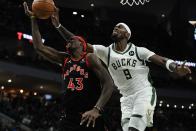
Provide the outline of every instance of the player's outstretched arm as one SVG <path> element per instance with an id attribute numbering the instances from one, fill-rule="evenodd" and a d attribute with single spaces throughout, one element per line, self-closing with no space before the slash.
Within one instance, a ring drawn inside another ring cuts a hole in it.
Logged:
<path id="1" fill-rule="evenodd" d="M 50 61 L 53 62 L 60 64 L 62 63 L 64 58 L 66 55 L 66 53 L 60 52 L 50 47 L 46 46 L 42 43 L 41 35 L 39 29 L 36 18 L 33 13 L 29 10 L 26 2 L 23 3 L 25 12 L 31 19 L 32 33 L 33 41 L 33 45 L 36 51 L 45 58 Z"/>
<path id="2" fill-rule="evenodd" d="M 73 36 L 74 36 L 74 34 L 68 30 L 62 25 L 61 24 L 59 20 L 59 9 L 55 7 L 55 11 L 51 17 L 52 24 L 54 25 L 54 26 L 65 40 L 67 41 L 68 40 Z"/>
<path id="3" fill-rule="evenodd" d="M 162 66 L 163 67 L 167 68 L 170 72 L 174 72 L 175 73 L 179 76 L 181 77 L 186 76 L 192 73 L 191 72 L 191 71 L 189 67 L 185 66 L 186 60 L 182 65 L 178 65 L 172 60 L 161 56 L 154 54 L 156 55 L 151 56 L 149 59 L 150 61 L 154 63 Z"/>
<path id="4" fill-rule="evenodd" d="M 109 73 L 106 69 L 102 64 L 100 60 L 93 54 L 89 53 L 87 57 L 87 58 L 89 62 L 89 69 L 90 67 L 99 79 L 102 86 L 102 91 L 100 96 L 97 102 L 94 107 L 91 108 L 93 109 L 82 114 L 81 124 L 84 124 L 82 123 L 87 122 L 87 127 L 92 124 L 93 128 L 95 126 L 95 122 L 97 117 L 99 117 L 101 112 L 103 109 L 103 108 L 110 98 L 112 94 L 114 85 L 113 81 Z"/>
<path id="5" fill-rule="evenodd" d="M 59 20 L 59 9 L 57 8 L 55 8 L 55 11 L 51 17 L 52 24 L 53 24 L 56 29 L 57 29 L 60 34 L 64 39 L 66 42 L 68 40 L 75 35 L 76 34 L 74 34 L 67 29 L 62 25 L 61 24 Z M 89 53 L 93 53 L 93 49 L 92 45 L 88 43 L 87 46 L 87 52 Z"/>

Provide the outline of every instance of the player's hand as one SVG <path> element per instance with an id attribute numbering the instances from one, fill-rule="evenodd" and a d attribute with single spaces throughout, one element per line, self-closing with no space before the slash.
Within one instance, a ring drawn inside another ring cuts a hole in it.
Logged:
<path id="1" fill-rule="evenodd" d="M 95 127 L 95 123 L 97 118 L 101 115 L 97 109 L 93 108 L 92 110 L 86 111 L 86 112 L 82 114 L 82 116 L 81 120 L 80 125 L 83 125 L 86 121 L 86 125 L 88 128 L 91 124 L 92 122 L 92 127 Z"/>
<path id="2" fill-rule="evenodd" d="M 32 11 L 30 11 L 26 2 L 23 3 L 25 14 L 30 17 L 35 15 L 34 14 Z"/>
<path id="3" fill-rule="evenodd" d="M 181 65 L 178 65 L 176 68 L 175 73 L 177 73 L 177 75 L 181 77 L 185 76 L 189 76 L 187 75 L 191 74 L 191 71 L 189 67 L 185 66 L 186 61 L 183 61 L 185 62 Z"/>
<path id="4" fill-rule="evenodd" d="M 59 20 L 59 10 L 56 6 L 55 9 L 55 10 L 51 17 L 52 24 L 56 27 L 58 27 L 60 23 Z"/>

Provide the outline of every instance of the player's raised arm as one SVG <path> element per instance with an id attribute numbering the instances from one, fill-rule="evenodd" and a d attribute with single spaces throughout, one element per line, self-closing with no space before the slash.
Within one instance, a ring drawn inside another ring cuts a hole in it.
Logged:
<path id="1" fill-rule="evenodd" d="M 25 12 L 31 19 L 32 33 L 33 41 L 33 45 L 36 51 L 45 58 L 50 61 L 53 62 L 60 64 L 61 64 L 64 58 L 67 54 L 56 50 L 50 47 L 46 46 L 42 43 L 41 35 L 39 29 L 36 18 L 33 13 L 29 10 L 26 2 L 23 3 Z"/>
<path id="2" fill-rule="evenodd" d="M 57 8 L 55 8 L 55 11 L 51 17 L 52 24 L 53 24 L 56 29 L 57 29 L 60 34 L 64 39 L 65 40 L 67 41 L 68 40 L 75 35 L 76 34 L 74 34 L 67 29 L 60 23 L 59 18 L 59 9 Z M 89 53 L 93 53 L 93 49 L 92 45 L 88 43 L 87 46 L 87 52 Z"/>
<path id="3" fill-rule="evenodd" d="M 68 30 L 62 25 L 61 24 L 59 20 L 59 9 L 55 7 L 55 11 L 52 15 L 51 18 L 52 23 L 54 26 L 65 40 L 67 41 L 68 40 L 72 37 L 74 36 L 74 34 Z"/>

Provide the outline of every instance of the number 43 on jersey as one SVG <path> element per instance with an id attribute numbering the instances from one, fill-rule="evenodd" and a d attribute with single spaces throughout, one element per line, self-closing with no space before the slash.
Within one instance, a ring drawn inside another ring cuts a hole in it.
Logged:
<path id="1" fill-rule="evenodd" d="M 83 89 L 83 85 L 82 81 L 83 83 L 83 78 L 70 78 L 69 83 L 67 88 L 72 90 L 76 90 L 81 91 Z"/>

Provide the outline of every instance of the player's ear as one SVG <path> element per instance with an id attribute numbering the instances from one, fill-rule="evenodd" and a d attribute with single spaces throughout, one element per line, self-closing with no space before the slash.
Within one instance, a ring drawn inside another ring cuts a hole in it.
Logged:
<path id="1" fill-rule="evenodd" d="M 129 39 L 130 33 L 126 32 L 125 35 L 126 38 Z"/>

